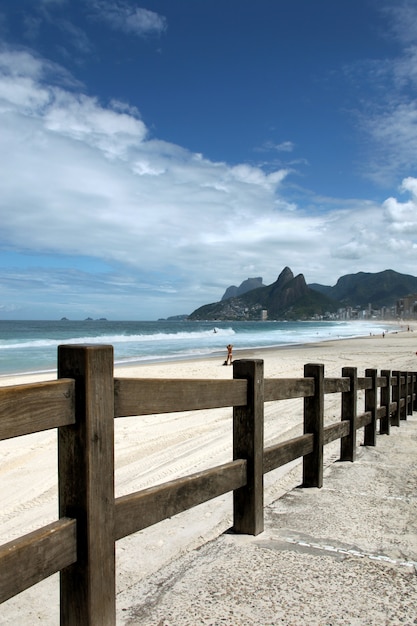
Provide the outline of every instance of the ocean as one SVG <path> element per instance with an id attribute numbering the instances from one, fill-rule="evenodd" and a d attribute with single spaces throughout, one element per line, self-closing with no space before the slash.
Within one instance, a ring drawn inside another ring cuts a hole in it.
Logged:
<path id="1" fill-rule="evenodd" d="M 339 338 L 344 338 L 382 333 L 388 325 L 382 321 L 338 321 L 276 322 L 272 321 L 246 322 L 146 321 L 115 321 L 97 320 L 75 321 L 0 321 L 0 376 L 15 374 L 56 371 L 57 363 L 57 346 L 61 344 L 113 344 L 116 365 L 153 362 L 213 356 L 226 357 L 226 344 L 232 343 L 235 349 L 288 346 Z"/>

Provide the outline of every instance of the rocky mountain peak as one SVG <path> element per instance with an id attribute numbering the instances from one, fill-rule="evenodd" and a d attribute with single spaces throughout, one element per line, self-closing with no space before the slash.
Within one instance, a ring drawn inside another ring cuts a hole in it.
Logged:
<path id="1" fill-rule="evenodd" d="M 239 287 L 233 285 L 227 288 L 224 294 L 220 300 L 223 301 L 232 298 L 239 297 L 247 292 L 260 287 L 264 286 L 262 277 L 255 277 L 253 278 L 248 278 L 241 283 Z"/>
<path id="2" fill-rule="evenodd" d="M 287 266 L 281 271 L 279 275 L 275 284 L 277 288 L 282 288 L 283 286 L 294 278 L 294 275 L 291 269 Z"/>

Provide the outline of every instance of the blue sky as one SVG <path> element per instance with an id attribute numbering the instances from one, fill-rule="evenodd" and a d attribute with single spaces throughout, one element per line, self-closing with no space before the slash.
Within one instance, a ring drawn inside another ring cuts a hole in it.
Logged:
<path id="1" fill-rule="evenodd" d="M 191 312 L 200 305 L 219 300 L 230 284 L 238 285 L 247 277 L 262 276 L 265 284 L 271 284 L 286 265 L 309 282 L 334 285 L 340 276 L 360 271 L 377 272 L 387 269 L 417 275 L 417 3 L 405 0 L 160 0 L 4 0 L 0 7 L 0 319 L 41 319 L 101 317 L 144 320 Z"/>

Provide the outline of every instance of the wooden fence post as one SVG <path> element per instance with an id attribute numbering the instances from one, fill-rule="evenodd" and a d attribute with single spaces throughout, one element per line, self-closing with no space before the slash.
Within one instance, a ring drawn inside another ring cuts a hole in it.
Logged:
<path id="1" fill-rule="evenodd" d="M 390 427 L 391 423 L 390 416 L 391 390 L 391 370 L 381 370 L 381 376 L 386 378 L 386 387 L 381 387 L 380 396 L 380 402 L 381 408 L 385 407 L 386 412 L 384 416 L 380 419 L 380 434 L 390 434 Z"/>
<path id="2" fill-rule="evenodd" d="M 314 435 L 313 451 L 303 457 L 303 487 L 316 487 L 321 488 L 323 483 L 323 457 L 324 435 L 324 365 L 320 364 L 306 364 L 304 367 L 304 376 L 314 378 L 314 396 L 304 398 L 304 434 L 311 433 Z"/>
<path id="3" fill-rule="evenodd" d="M 406 415 L 412 415 L 412 403 L 413 383 L 413 375 L 409 373 L 411 372 L 406 372 Z"/>
<path id="4" fill-rule="evenodd" d="M 349 461 L 354 462 L 356 458 L 357 421 L 357 392 L 358 388 L 357 373 L 357 367 L 344 367 L 342 370 L 342 377 L 348 377 L 350 380 L 350 386 L 349 391 L 342 392 L 342 420 L 348 420 L 350 424 L 350 430 L 349 435 L 341 438 L 340 450 L 340 461 Z"/>
<path id="5" fill-rule="evenodd" d="M 113 346 L 91 346 L 63 345 L 58 347 L 58 377 L 75 379 L 76 424 L 59 428 L 58 440 L 59 505 L 61 517 L 68 517 L 77 519 L 77 562 L 61 571 L 61 626 L 112 626 L 116 623 L 115 612 L 114 472 L 114 399 Z"/>
<path id="6" fill-rule="evenodd" d="M 264 422 L 264 377 L 262 360 L 235 360 L 233 364 L 233 379 L 246 379 L 248 383 L 246 406 L 234 406 L 233 411 L 233 459 L 247 459 L 247 485 L 235 490 L 233 494 L 234 512 L 234 522 L 233 529 L 235 533 L 256 535 L 264 531 L 264 515 L 263 506 L 264 502 L 263 483 Z"/>
<path id="7" fill-rule="evenodd" d="M 375 446 L 376 444 L 377 400 L 377 369 L 365 369 L 365 375 L 367 378 L 371 378 L 372 384 L 371 389 L 366 389 L 365 394 L 365 412 L 371 411 L 371 422 L 364 427 L 364 446 Z"/>
<path id="8" fill-rule="evenodd" d="M 401 376 L 401 371 L 394 371 L 393 376 L 396 380 L 396 384 L 393 385 L 392 394 L 392 398 L 394 403 L 396 403 L 396 409 L 393 411 L 391 424 L 394 426 L 400 426 L 400 408 Z"/>
<path id="9" fill-rule="evenodd" d="M 409 415 L 412 415 L 415 408 L 414 399 L 416 391 L 416 389 L 415 372 L 409 372 L 410 379 L 409 388 L 410 399 L 409 406 Z"/>
<path id="10" fill-rule="evenodd" d="M 408 386 L 407 381 L 408 378 L 407 373 L 402 371 L 401 375 L 400 398 L 402 402 L 402 405 L 400 409 L 400 420 L 407 420 L 407 390 Z"/>

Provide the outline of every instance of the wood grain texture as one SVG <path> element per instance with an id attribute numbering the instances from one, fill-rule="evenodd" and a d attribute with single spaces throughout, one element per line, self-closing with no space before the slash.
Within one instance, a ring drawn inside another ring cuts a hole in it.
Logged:
<path id="1" fill-rule="evenodd" d="M 264 473 L 266 473 L 284 465 L 313 451 L 313 444 L 314 438 L 312 434 L 305 434 L 287 441 L 281 442 L 273 446 L 266 448 L 264 452 Z"/>
<path id="2" fill-rule="evenodd" d="M 59 380 L 49 382 L 19 385 L 0 388 L 0 440 L 20 436 L 74 423 L 75 419 L 74 406 L 74 393 L 75 385 L 73 380 Z"/>
<path id="3" fill-rule="evenodd" d="M 312 433 L 314 438 L 313 451 L 303 457 L 303 487 L 316 487 L 321 488 L 323 483 L 323 449 L 324 441 L 323 437 L 324 417 L 324 366 L 321 364 L 305 364 L 304 371 L 305 376 L 314 378 L 314 395 L 304 399 L 304 434 Z"/>
<path id="4" fill-rule="evenodd" d="M 154 414 L 216 408 L 246 404 L 247 388 L 246 380 L 201 380 L 193 379 L 189 380 L 173 379 L 140 379 L 116 378 L 114 386 L 115 392 L 115 417 Z"/>
<path id="5" fill-rule="evenodd" d="M 76 543 L 76 521 L 68 518 L 63 518 L 24 536 L 0 546 L 0 602 L 3 602 L 49 576 L 69 566 L 76 561 L 77 556 Z"/>
<path id="6" fill-rule="evenodd" d="M 264 387 L 263 360 L 241 360 L 233 362 L 233 375 L 235 379 L 247 379 L 247 406 L 233 406 L 233 458 L 247 460 L 247 482 L 244 487 L 234 490 L 233 495 L 234 518 L 233 529 L 235 533 L 256 535 L 262 532 L 264 528 L 263 507 L 264 490 L 263 485 L 264 420 Z"/>
<path id="7" fill-rule="evenodd" d="M 143 529 L 223 494 L 246 485 L 246 460 L 236 460 L 211 469 L 181 478 L 125 496 L 116 499 L 115 523 L 115 536 L 116 540 Z"/>
<path id="8" fill-rule="evenodd" d="M 314 391 L 314 379 L 298 378 L 281 378 L 279 379 L 265 379 L 264 384 L 264 401 L 266 402 L 297 398 L 301 398 L 313 395 Z"/>
<path id="9" fill-rule="evenodd" d="M 115 624 L 115 556 L 114 533 L 114 401 L 113 378 L 113 348 L 109 346 L 77 346 L 65 345 L 59 347 L 58 376 L 74 378 L 75 382 L 75 402 L 76 424 L 60 428 L 58 438 L 59 506 L 61 515 L 77 519 L 77 562 L 61 572 L 61 626 L 91 626 L 95 624 Z"/>

